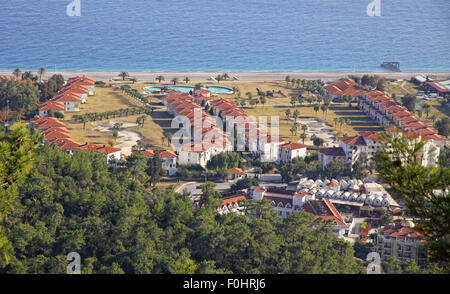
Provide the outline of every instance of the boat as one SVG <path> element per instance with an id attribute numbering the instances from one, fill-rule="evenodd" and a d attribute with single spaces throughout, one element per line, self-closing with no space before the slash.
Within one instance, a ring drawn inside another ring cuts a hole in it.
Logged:
<path id="1" fill-rule="evenodd" d="M 400 62 L 383 62 L 380 66 L 384 68 L 391 69 L 389 70 L 395 71 L 399 71 L 397 72 L 401 71 L 400 68 Z"/>

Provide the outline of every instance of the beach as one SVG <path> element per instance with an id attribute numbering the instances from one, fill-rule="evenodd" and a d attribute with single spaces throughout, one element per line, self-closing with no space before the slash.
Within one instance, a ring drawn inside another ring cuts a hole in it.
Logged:
<path id="1" fill-rule="evenodd" d="M 378 75 L 390 79 L 409 79 L 414 76 L 420 75 L 424 75 L 436 80 L 447 79 L 450 77 L 450 71 L 402 72 L 381 71 L 355 72 L 297 71 L 228 71 L 227 74 L 231 77 L 237 77 L 239 82 L 254 82 L 275 81 L 284 80 L 286 76 L 302 79 L 321 79 L 326 81 L 338 79 L 350 75 L 356 75 L 361 76 L 366 74 L 371 75 Z M 160 75 L 164 76 L 166 83 L 169 83 L 171 79 L 176 77 L 181 79 L 188 76 L 192 82 L 208 82 L 210 78 L 226 72 L 224 71 L 166 71 L 128 71 L 130 77 L 136 78 L 140 82 L 154 82 L 156 76 Z M 45 79 L 54 74 L 62 74 L 65 79 L 76 76 L 88 76 L 98 81 L 106 81 L 121 80 L 118 76 L 120 71 L 62 71 L 54 71 L 49 69 L 42 78 Z M 12 70 L 0 70 L 0 75 L 12 76 Z M 36 70 L 29 70 L 35 73 Z M 21 69 L 23 73 L 26 69 Z"/>

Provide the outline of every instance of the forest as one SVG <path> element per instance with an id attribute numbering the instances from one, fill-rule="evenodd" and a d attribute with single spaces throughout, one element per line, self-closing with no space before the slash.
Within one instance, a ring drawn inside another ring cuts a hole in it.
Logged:
<path id="1" fill-rule="evenodd" d="M 85 274 L 105 273 L 110 274 L 172 273 L 177 274 L 233 273 L 237 274 L 332 273 L 366 273 L 364 262 L 355 258 L 354 248 L 347 242 L 333 236 L 331 224 L 314 219 L 313 215 L 305 212 L 294 212 L 284 219 L 276 217 L 268 201 L 247 201 L 245 214 L 218 215 L 215 210 L 220 201 L 220 193 L 214 189 L 214 183 L 202 184 L 204 207 L 194 209 L 189 195 L 176 193 L 171 188 L 163 191 L 146 184 L 148 171 L 133 167 L 135 160 L 120 168 L 109 166 L 100 155 L 83 151 L 75 152 L 72 157 L 50 144 L 37 146 L 43 135 L 28 130 L 23 124 L 18 123 L 8 134 L 0 133 L 0 246 L 0 273 L 66 273 L 68 252 L 78 252 L 81 257 L 81 272 Z M 390 268 L 398 271 L 402 269 L 401 265 L 391 263 Z M 408 264 L 407 270 L 420 270 Z M 135 173 L 147 173 L 141 176 Z"/>

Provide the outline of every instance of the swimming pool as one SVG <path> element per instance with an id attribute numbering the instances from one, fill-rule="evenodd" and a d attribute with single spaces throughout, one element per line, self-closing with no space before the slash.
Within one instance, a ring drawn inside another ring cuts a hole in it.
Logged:
<path id="1" fill-rule="evenodd" d="M 234 91 L 230 88 L 217 86 L 213 86 L 209 87 L 203 87 L 203 89 L 207 89 L 214 93 L 221 94 L 232 94 L 233 92 Z M 194 91 L 195 87 L 189 86 L 168 86 L 168 89 L 171 89 L 178 90 L 184 93 L 189 93 L 190 91 Z M 162 87 L 156 87 L 150 86 L 144 88 L 145 91 L 156 92 L 160 92 Z"/>

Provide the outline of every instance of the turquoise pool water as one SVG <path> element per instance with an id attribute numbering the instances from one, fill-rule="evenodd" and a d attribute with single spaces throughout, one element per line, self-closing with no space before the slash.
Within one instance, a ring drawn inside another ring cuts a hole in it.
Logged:
<path id="1" fill-rule="evenodd" d="M 213 86 L 209 87 L 204 87 L 204 89 L 207 89 L 214 93 L 221 94 L 232 94 L 233 90 L 229 88 L 225 87 Z M 169 90 L 170 89 L 178 90 L 184 93 L 189 93 L 189 92 L 194 90 L 196 88 L 189 86 L 168 86 Z M 145 87 L 144 90 L 147 91 L 160 91 L 162 87 L 153 87 L 149 86 L 151 87 Z"/>

